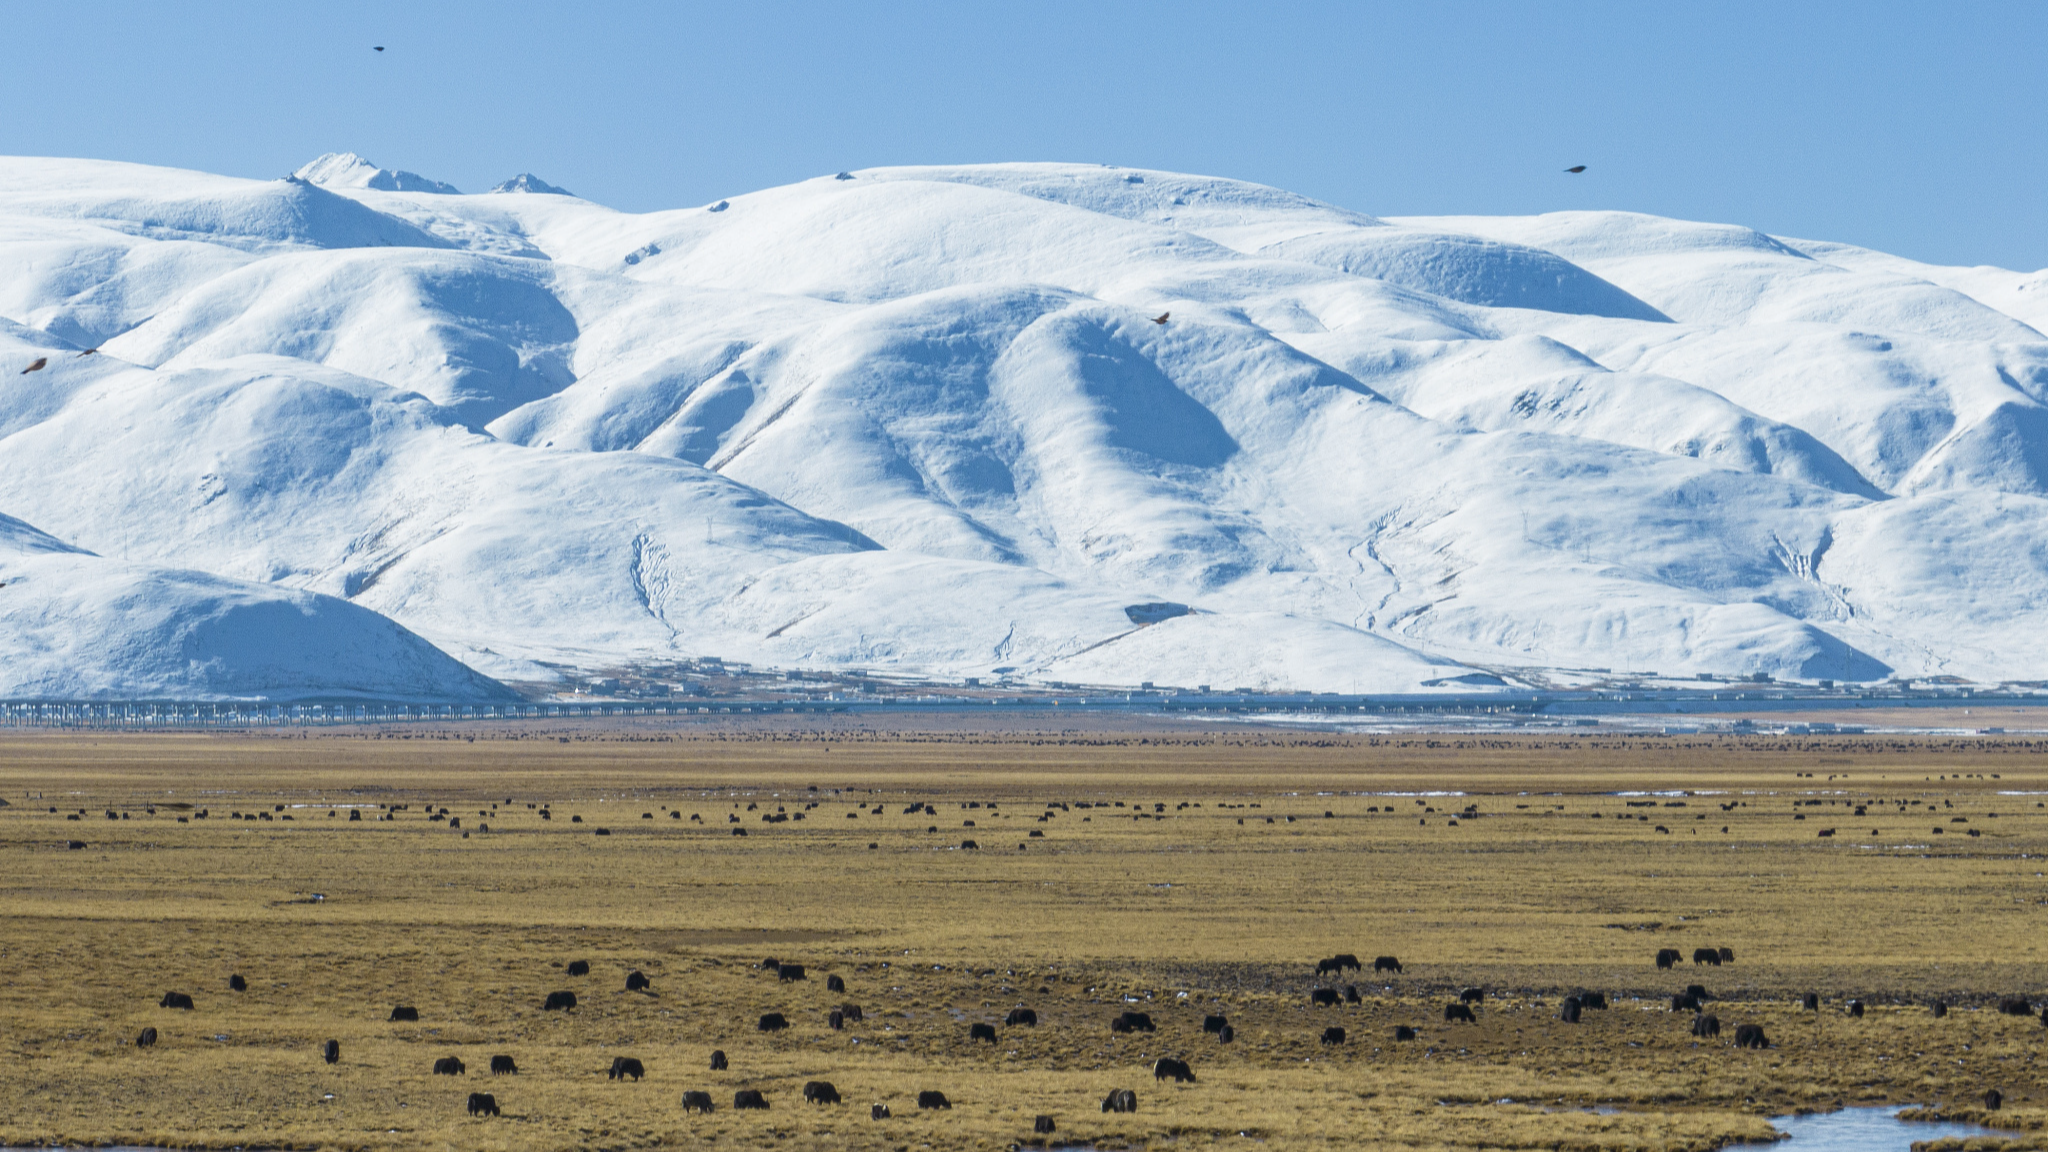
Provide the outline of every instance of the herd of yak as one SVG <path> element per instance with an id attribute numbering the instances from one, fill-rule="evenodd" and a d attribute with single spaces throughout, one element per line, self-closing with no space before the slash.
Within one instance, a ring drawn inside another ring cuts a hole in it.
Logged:
<path id="1" fill-rule="evenodd" d="M 1719 1038 L 1720 1018 L 1703 1010 L 1713 997 L 1697 983 L 1672 997 L 1671 1010 L 1694 1012 L 1690 1033 L 1697 1038 Z M 1556 1018 L 1567 1024 L 1579 1024 L 1583 1011 L 1608 1009 L 1605 993 L 1577 989 L 1562 1000 Z M 1471 1006 L 1486 999 L 1483 988 L 1466 988 L 1442 1010 L 1445 1022 L 1477 1023 Z M 1162 1056 L 1152 1065 L 1156 1082 L 1195 1083 L 1193 1068 L 1183 1060 Z M 1356 985 L 1341 989 L 1315 987 L 1310 1004 L 1319 1007 L 1363 1002 Z M 1126 1010 L 1111 1020 L 1111 1033 L 1155 1032 L 1156 1028 L 1148 1013 Z M 830 1081 L 816 1080 L 805 1083 L 802 1098 L 811 1104 L 841 1104 L 841 1095 Z M 1740 1024 L 1733 1030 L 1736 1048 L 1767 1049 L 1771 1044 L 1760 1024 Z M 1131 1113 L 1137 1110 L 1136 1093 L 1129 1089 L 1113 1089 L 1101 1103 L 1103 1113 Z M 612 1080 L 641 1080 L 646 1071 L 640 1059 L 615 1057 L 607 1073 Z M 1316 977 L 1364 968 L 1356 955 L 1340 954 L 1317 962 Z M 782 981 L 808 980 L 804 965 L 768 959 L 759 965 Z M 837 1031 L 864 1018 L 861 1006 L 849 1002 L 828 1012 L 828 1026 Z M 1206 1015 L 1203 1030 L 1225 1044 L 1234 1042 L 1235 1030 L 1225 1015 Z M 491 1093 L 470 1093 L 467 1109 L 472 1116 L 500 1116 L 499 1104 Z M 739 1110 L 767 1110 L 770 1102 L 758 1088 L 737 1090 L 732 1107 Z M 1734 961 L 1733 951 L 1726 948 L 1700 948 L 1693 951 L 1692 964 L 1720 966 Z M 711 1113 L 716 1105 L 710 1093 L 695 1090 L 682 1093 L 683 1112 Z M 544 1011 L 566 1011 L 578 1006 L 576 993 L 565 990 L 548 993 L 542 1005 Z M 926 1090 L 917 1095 L 919 1109 L 951 1109 L 951 1102 L 942 1091 Z M 448 1055 L 433 1062 L 433 1074 L 462 1075 L 468 1070 L 461 1059 Z M 1019 1006 L 1008 1013 L 1004 1026 L 1037 1026 L 1035 1010 Z M 774 1011 L 758 1018 L 757 1030 L 774 1033 L 790 1026 L 784 1014 Z M 190 1010 L 195 1007 L 191 994 L 167 991 L 159 1008 Z M 2033 1007 L 2026 999 L 2005 999 L 1997 1007 L 2002 1014 L 2034 1016 Z M 519 1073 L 512 1055 L 492 1055 L 489 1067 L 492 1076 Z M 998 1042 L 991 1023 L 970 1024 L 969 1041 Z M 1684 958 L 1677 949 L 1662 949 L 1654 957 L 1658 969 L 1671 969 Z M 402 1004 L 391 1009 L 390 1022 L 418 1022 L 418 1008 Z M 1379 956 L 1372 962 L 1375 973 L 1402 973 L 1397 957 Z M 1346 1044 L 1346 1028 L 1331 1025 L 1321 1033 L 1322 1044 Z M 627 974 L 627 991 L 650 990 L 651 980 L 638 970 Z M 326 1064 L 340 1061 L 340 1042 L 329 1038 L 321 1048 Z M 148 1026 L 137 1036 L 137 1047 L 149 1048 L 158 1041 L 157 1029 Z M 1418 1032 L 1410 1025 L 1395 1025 L 1395 1042 L 1415 1041 Z M 728 1069 L 727 1055 L 720 1049 L 711 1053 L 709 1066 L 714 1072 Z M 588 976 L 590 964 L 580 959 L 567 965 L 568 976 Z M 1036 1133 L 1055 1131 L 1054 1117 L 1041 1114 L 1035 1121 Z M 1819 995 L 1807 992 L 1802 999 L 1803 1010 L 1819 1011 Z M 842 976 L 827 976 L 827 992 L 846 992 Z M 875 1121 L 890 1117 L 889 1106 L 877 1102 L 870 1107 Z M 1852 998 L 1845 1007 L 1849 1016 L 1862 1017 L 1865 1005 Z M 248 989 L 243 976 L 231 975 L 228 987 L 237 993 Z M 1929 1005 L 1934 1016 L 1945 1017 L 1948 1005 L 1938 1000 Z M 1986 1094 L 1986 1107 L 1997 1109 L 1997 1091 Z M 2048 1008 L 2039 1016 L 2048 1027 Z"/>

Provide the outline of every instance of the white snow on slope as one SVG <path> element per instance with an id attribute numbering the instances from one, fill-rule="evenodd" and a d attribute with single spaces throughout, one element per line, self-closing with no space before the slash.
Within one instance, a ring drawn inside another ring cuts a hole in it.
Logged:
<path id="1" fill-rule="evenodd" d="M 2048 678 L 2040 646 L 2048 533 L 2048 339 L 2038 330 L 2041 275 L 1925 266 L 1861 249 L 1624 213 L 1389 221 L 1242 181 L 1080 164 L 858 170 L 663 213 L 623 214 L 526 180 L 477 196 L 333 155 L 277 183 L 86 161 L 0 159 L 0 506 L 102 557 L 346 597 L 495 675 L 537 675 L 538 663 L 605 669 L 706 654 L 779 665 L 1068 680 L 1374 691 L 1468 690 L 1489 671 L 1600 667 L 1845 679 L 1948 673 L 1983 680 Z M 1125 607 L 1185 603 L 1195 613 L 1140 626 Z"/>
<path id="2" fill-rule="evenodd" d="M 269 585 L 228 580 L 202 572 L 155 568 L 102 558 L 65 544 L 10 516 L 0 518 L 0 698 L 82 700 L 163 699 L 183 700 L 384 698 L 470 703 L 509 700 L 513 695 L 388 619 L 335 598 Z"/>

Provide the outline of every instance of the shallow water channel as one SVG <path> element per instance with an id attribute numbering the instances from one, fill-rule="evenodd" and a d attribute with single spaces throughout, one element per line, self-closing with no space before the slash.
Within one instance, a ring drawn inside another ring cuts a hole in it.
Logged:
<path id="1" fill-rule="evenodd" d="M 1907 1152 L 1915 1141 L 1986 1136 L 2016 1137 L 2016 1132 L 1957 1122 L 1907 1122 L 1894 1117 L 1908 1106 L 1850 1107 L 1832 1113 L 1770 1118 L 1770 1123 L 1790 1137 L 1770 1147 L 1805 1152 Z"/>
<path id="2" fill-rule="evenodd" d="M 1870 1107 L 1852 1107 L 1825 1114 L 1773 1117 L 1769 1122 L 1789 1138 L 1764 1147 L 1810 1152 L 1908 1152 L 1915 1141 L 1983 1136 L 2015 1137 L 2016 1132 L 1957 1122 L 1905 1122 L 1893 1118 L 1910 1105 Z M 168 1149 L 132 1147 L 98 1149 L 37 1149 L 0 1147 L 0 1152 L 172 1152 Z M 1069 1146 L 1063 1152 L 1097 1152 L 1085 1146 Z M 1597 1111 L 1609 1114 L 1620 1110 L 1604 1106 Z"/>

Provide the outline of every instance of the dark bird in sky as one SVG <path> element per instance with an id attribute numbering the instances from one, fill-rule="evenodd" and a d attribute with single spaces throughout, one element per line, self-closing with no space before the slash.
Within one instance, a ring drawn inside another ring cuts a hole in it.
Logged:
<path id="1" fill-rule="evenodd" d="M 78 354 L 81 357 L 97 354 L 99 350 L 96 347 L 83 350 Z"/>
<path id="2" fill-rule="evenodd" d="M 1587 170 L 1587 165 L 1577 165 L 1564 170 L 1565 172 L 1574 174 L 1581 173 Z"/>
<path id="3" fill-rule="evenodd" d="M 38 358 L 21 372 L 25 375 L 42 369 L 47 365 L 47 358 Z"/>
<path id="4" fill-rule="evenodd" d="M 1167 323 L 1170 316 L 1170 312 L 1165 312 L 1158 317 L 1152 318 L 1152 322 L 1158 325 L 1163 325 Z"/>
<path id="5" fill-rule="evenodd" d="M 386 50 L 384 46 L 373 46 L 373 50 L 380 53 Z"/>

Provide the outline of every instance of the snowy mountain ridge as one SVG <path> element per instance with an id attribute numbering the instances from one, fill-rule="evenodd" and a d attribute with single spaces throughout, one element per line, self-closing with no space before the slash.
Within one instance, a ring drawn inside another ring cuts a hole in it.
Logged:
<path id="1" fill-rule="evenodd" d="M 449 195 L 460 195 L 458 188 L 407 171 L 383 169 L 356 153 L 327 153 L 293 171 L 293 177 L 311 183 L 338 189 L 374 189 L 383 191 L 414 192 Z"/>
<path id="2" fill-rule="evenodd" d="M 483 675 L 523 680 L 716 655 L 763 665 L 1072 681 L 1414 693 L 1591 668 L 1846 680 L 1947 674 L 1984 682 L 2048 679 L 2039 646 L 2048 582 L 2048 274 L 1933 267 L 1862 249 L 1614 211 L 1513 218 L 1379 218 L 1242 181 L 1089 165 L 1030 164 L 854 170 L 686 209 L 622 214 L 523 175 L 479 196 L 340 153 L 271 183 L 96 161 L 0 158 L 0 515 L 140 581 L 165 621 L 208 611 L 194 574 L 312 600 L 333 629 L 429 642 Z M 292 680 L 285 670 L 170 677 L 163 629 L 119 641 L 92 602 L 27 601 L 0 586 L 0 647 L 42 644 L 102 696 Z M 451 659 L 384 691 L 465 698 L 498 690 Z"/>

